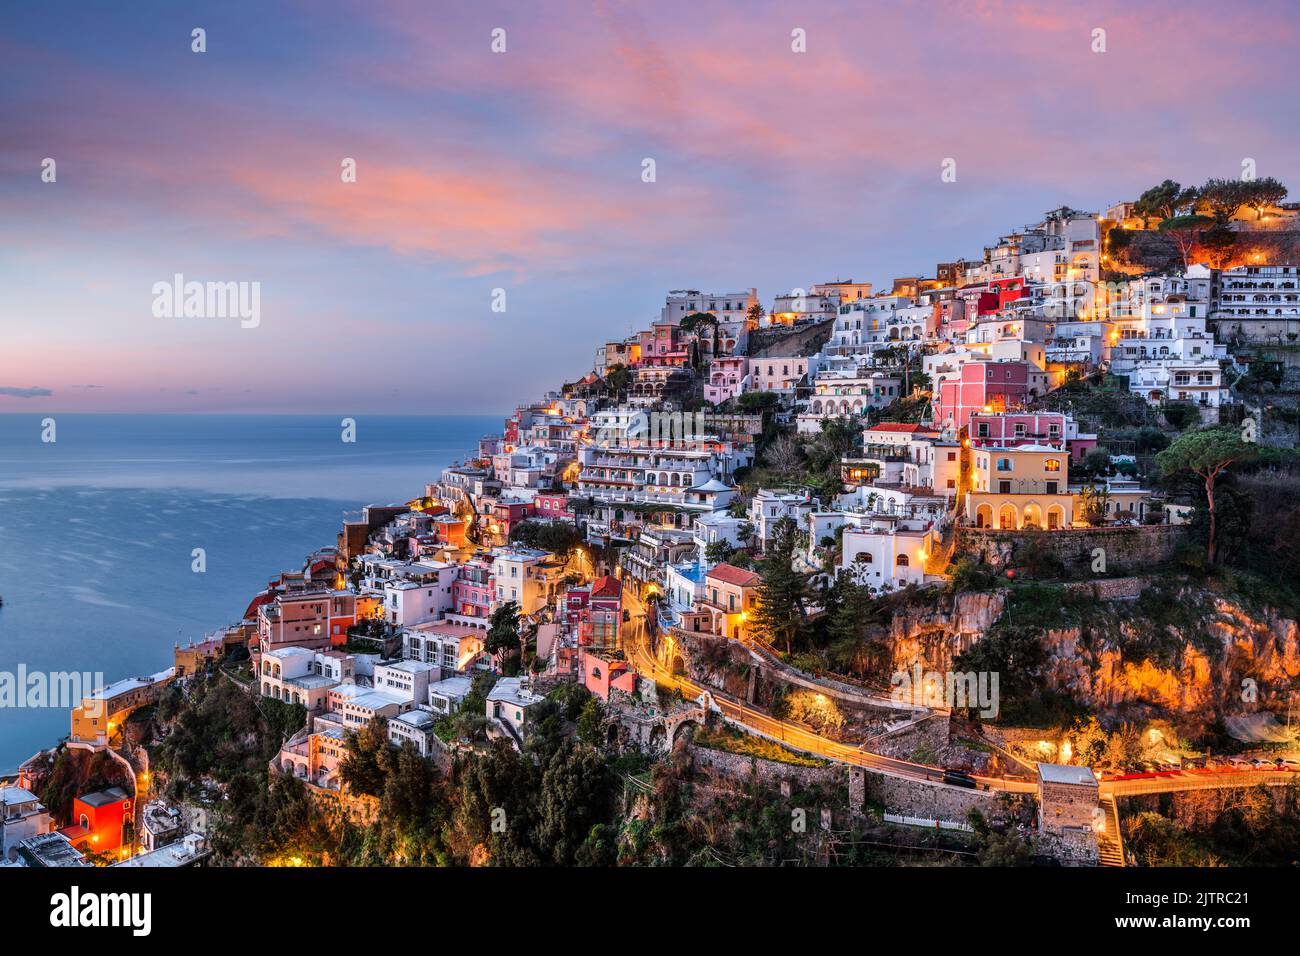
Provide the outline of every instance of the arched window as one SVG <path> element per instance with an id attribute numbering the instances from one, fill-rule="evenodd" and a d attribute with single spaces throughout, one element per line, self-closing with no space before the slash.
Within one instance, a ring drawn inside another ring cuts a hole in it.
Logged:
<path id="1" fill-rule="evenodd" d="M 1049 458 L 1045 460 L 1044 466 L 1045 472 L 1059 472 L 1061 468 L 1061 459 Z"/>
<path id="2" fill-rule="evenodd" d="M 909 566 L 910 562 L 909 557 L 905 554 L 898 554 L 896 562 L 897 566 L 902 567 Z"/>

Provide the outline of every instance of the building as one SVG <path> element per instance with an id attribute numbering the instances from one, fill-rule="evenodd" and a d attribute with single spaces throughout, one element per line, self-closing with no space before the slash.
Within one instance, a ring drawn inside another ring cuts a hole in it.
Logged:
<path id="1" fill-rule="evenodd" d="M 1037 763 L 1039 795 L 1039 827 L 1042 832 L 1059 834 L 1093 829 L 1099 805 L 1099 784 L 1089 767 Z"/>
<path id="2" fill-rule="evenodd" d="M 427 756 L 433 751 L 435 734 L 434 728 L 437 718 L 433 713 L 423 710 L 411 710 L 389 720 L 387 724 L 389 742 L 398 748 L 408 741 L 421 756 Z"/>
<path id="3" fill-rule="evenodd" d="M 1030 444 L 1045 445 L 1069 450 L 1071 461 L 1080 462 L 1097 443 L 1096 434 L 1081 434 L 1073 418 L 1059 412 L 977 413 L 971 416 L 968 428 L 968 435 L 971 446 L 976 448 L 999 447 L 1012 448 Z"/>
<path id="4" fill-rule="evenodd" d="M 267 650 L 288 646 L 297 646 L 312 649 L 326 649 L 332 645 L 347 643 L 347 631 L 356 623 L 356 596 L 354 592 L 343 590 L 307 590 L 279 593 L 257 609 L 258 629 L 257 647 Z"/>
<path id="5" fill-rule="evenodd" d="M 50 832 L 53 828 L 51 815 L 35 795 L 25 788 L 14 786 L 0 786 L 0 861 L 11 859 L 16 856 L 17 846 L 21 842 Z"/>
<path id="6" fill-rule="evenodd" d="M 748 390 L 749 360 L 747 356 L 722 356 L 713 359 L 709 367 L 708 378 L 704 386 L 704 399 L 714 404 L 721 404 Z"/>
<path id="7" fill-rule="evenodd" d="M 635 692 L 638 678 L 637 673 L 630 663 L 617 653 L 605 653 L 580 647 L 578 654 L 579 677 L 583 684 L 594 696 L 603 701 L 608 701 L 611 689 L 620 690 L 627 693 Z"/>
<path id="8" fill-rule="evenodd" d="M 446 620 L 427 623 L 404 629 L 402 633 L 402 655 L 405 660 L 420 661 L 439 666 L 444 676 L 463 673 L 473 667 L 483 652 L 484 640 L 487 630 L 487 621 L 473 622 Z"/>
<path id="9" fill-rule="evenodd" d="M 440 664 L 411 660 L 375 664 L 372 685 L 374 689 L 398 698 L 413 705 L 422 704 L 428 699 L 428 689 L 431 683 L 436 683 L 441 677 Z"/>
<path id="10" fill-rule="evenodd" d="M 310 712 L 319 712 L 327 707 L 329 691 L 340 683 L 355 680 L 355 657 L 337 652 L 313 651 L 303 647 L 289 646 L 260 653 L 254 664 L 257 670 L 261 696 L 303 706 Z"/>
<path id="11" fill-rule="evenodd" d="M 704 597 L 698 604 L 699 608 L 708 611 L 713 619 L 710 632 L 739 640 L 750 637 L 750 617 L 757 604 L 757 589 L 762 579 L 756 572 L 745 570 L 726 563 L 716 565 L 705 574 Z"/>
<path id="12" fill-rule="evenodd" d="M 486 715 L 492 725 L 499 728 L 520 749 L 527 736 L 530 712 L 546 698 L 533 691 L 529 679 L 525 677 L 503 677 L 496 682 L 486 697 Z"/>
<path id="13" fill-rule="evenodd" d="M 895 522 L 874 522 L 856 527 L 846 527 L 842 537 L 840 570 L 851 572 L 857 583 L 886 591 L 924 582 L 926 561 L 940 543 L 940 530 L 928 521 L 902 520 Z"/>
<path id="14" fill-rule="evenodd" d="M 472 678 L 461 676 L 447 678 L 429 685 L 428 705 L 431 711 L 439 716 L 448 716 L 457 712 L 472 688 Z"/>
<path id="15" fill-rule="evenodd" d="M 564 604 L 565 634 L 575 639 L 578 646 L 601 652 L 613 651 L 619 647 L 619 631 L 622 609 L 622 584 L 614 576 L 604 576 L 593 580 L 590 584 L 570 588 L 566 594 Z"/>
<path id="16" fill-rule="evenodd" d="M 72 824 L 60 830 L 78 849 L 95 853 L 114 853 L 130 842 L 130 832 L 133 822 L 133 802 L 130 794 L 120 787 L 112 787 L 105 790 L 86 794 L 73 799 Z"/>
<path id="17" fill-rule="evenodd" d="M 756 536 L 764 550 L 772 539 L 774 527 L 782 518 L 790 518 L 797 524 L 802 524 L 805 516 L 813 509 L 814 505 L 809 493 L 780 490 L 760 489 L 750 501 L 748 519 L 754 528 Z"/>
<path id="18" fill-rule="evenodd" d="M 1046 445 L 1023 445 L 1012 448 L 979 448 L 972 451 L 972 485 L 965 502 L 965 522 L 979 528 L 1019 529 L 1032 528 L 1052 530 L 1068 528 L 1074 524 L 1074 497 L 1068 486 L 1068 452 Z"/>
<path id="19" fill-rule="evenodd" d="M 523 615 L 533 614 L 552 601 L 563 577 L 563 564 L 546 551 L 521 547 L 503 547 L 492 550 L 492 576 L 496 590 L 494 607 L 509 602 L 515 602 Z"/>
<path id="20" fill-rule="evenodd" d="M 89 867 L 93 865 L 62 831 L 55 831 L 36 836 L 18 843 L 16 847 L 16 861 L 19 865 L 35 868 L 78 867 Z"/>
<path id="21" fill-rule="evenodd" d="M 796 385 L 806 376 L 817 369 L 816 356 L 778 355 L 753 357 L 748 363 L 749 375 L 749 391 L 766 392 L 792 393 Z"/>
<path id="22" fill-rule="evenodd" d="M 972 415 L 978 412 L 992 413 L 1022 409 L 1030 399 L 1036 397 L 1038 391 L 1031 386 L 1031 364 L 1024 361 L 967 361 L 962 364 L 955 375 L 942 381 L 936 394 L 933 409 L 933 423 L 938 428 L 956 433 L 966 428 Z"/>
<path id="23" fill-rule="evenodd" d="M 107 746 L 112 736 L 132 712 L 140 707 L 157 702 L 162 692 L 175 676 L 175 667 L 147 676 L 124 679 L 97 690 L 71 711 L 70 745 L 98 748 Z"/>
<path id="24" fill-rule="evenodd" d="M 211 855 L 211 850 L 205 838 L 198 833 L 187 833 L 178 840 L 169 844 L 111 864 L 114 867 L 141 868 L 145 867 L 158 868 L 175 868 L 203 866 Z"/>
<path id="25" fill-rule="evenodd" d="M 1220 334 L 1227 338 L 1238 338 L 1253 342 L 1281 344 L 1294 343 L 1300 336 L 1300 267 L 1289 265 L 1248 265 L 1225 270 L 1220 276 L 1211 306 L 1211 315 Z"/>

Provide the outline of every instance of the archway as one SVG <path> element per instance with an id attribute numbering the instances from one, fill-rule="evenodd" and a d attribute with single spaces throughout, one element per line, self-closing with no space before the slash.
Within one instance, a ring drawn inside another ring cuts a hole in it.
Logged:
<path id="1" fill-rule="evenodd" d="M 686 672 L 684 661 L 681 655 L 679 654 L 673 656 L 672 665 L 672 674 L 675 676 L 684 676 Z"/>
<path id="2" fill-rule="evenodd" d="M 658 752 L 668 749 L 667 731 L 662 724 L 657 724 L 651 728 L 649 739 L 649 747 L 652 752 Z"/>
<path id="3" fill-rule="evenodd" d="M 1016 511 L 1014 506 L 1010 504 L 1006 504 L 1001 507 L 999 514 L 999 528 L 1006 530 L 1016 528 Z"/>
<path id="4" fill-rule="evenodd" d="M 1058 505 L 1053 505 L 1048 508 L 1047 515 L 1047 526 L 1049 530 L 1055 530 L 1064 527 L 1064 509 Z"/>
<path id="5" fill-rule="evenodd" d="M 993 510 L 990 504 L 980 504 L 976 510 L 976 527 L 981 528 L 991 528 L 993 524 Z"/>
<path id="6" fill-rule="evenodd" d="M 1026 528 L 1039 529 L 1043 527 L 1043 518 L 1041 506 L 1031 503 L 1025 506 L 1023 512 L 1022 527 Z"/>

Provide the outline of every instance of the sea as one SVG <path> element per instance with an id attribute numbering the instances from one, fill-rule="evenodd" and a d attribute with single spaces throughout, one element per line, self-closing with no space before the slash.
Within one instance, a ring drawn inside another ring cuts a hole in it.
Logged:
<path id="1" fill-rule="evenodd" d="M 353 416 L 350 437 L 342 416 L 220 415 L 0 414 L 0 676 L 57 672 L 100 675 L 107 681 L 154 673 L 171 665 L 174 645 L 188 643 L 240 619 L 249 600 L 283 569 L 300 569 L 305 557 L 318 547 L 334 544 L 344 514 L 368 505 L 402 502 L 418 496 L 446 465 L 474 456 L 480 436 L 501 432 L 502 416 Z M 0 706 L 0 772 L 9 772 L 38 750 L 55 745 L 70 730 L 67 706 Z M 196 571 L 195 549 L 203 549 L 203 570 Z M 42 703 L 21 694 L 15 704 Z"/>

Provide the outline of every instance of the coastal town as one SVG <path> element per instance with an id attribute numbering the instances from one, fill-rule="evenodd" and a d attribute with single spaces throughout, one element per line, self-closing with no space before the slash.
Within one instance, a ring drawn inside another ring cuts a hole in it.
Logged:
<path id="1" fill-rule="evenodd" d="M 118 675 L 70 710 L 68 736 L 0 782 L 0 867 L 177 867 L 230 865 L 1193 865 L 1291 862 L 1300 828 L 1300 650 L 1293 568 L 1300 528 L 1300 207 L 1275 180 L 1212 180 L 1191 188 L 1168 180 L 1095 212 L 1060 206 L 916 274 L 878 283 L 818 275 L 791 291 L 671 289 L 659 303 L 627 303 L 636 331 L 593 344 L 591 367 L 515 408 L 502 427 L 399 503 L 368 503 L 297 567 L 274 570 L 228 624 L 183 644 L 150 675 Z"/>

